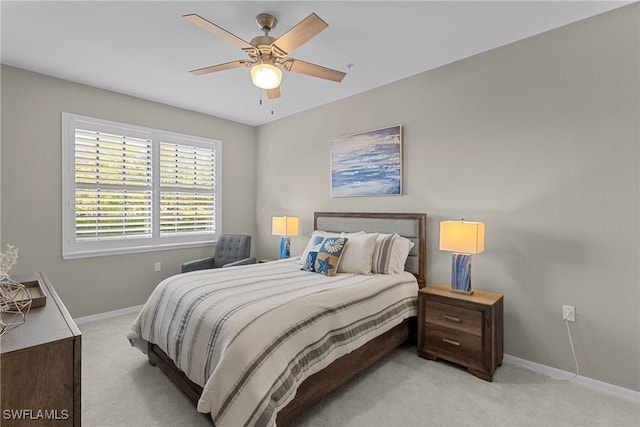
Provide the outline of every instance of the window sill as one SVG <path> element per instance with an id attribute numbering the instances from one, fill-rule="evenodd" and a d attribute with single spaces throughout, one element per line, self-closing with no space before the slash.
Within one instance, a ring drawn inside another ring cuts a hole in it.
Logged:
<path id="1" fill-rule="evenodd" d="M 216 240 L 211 240 L 195 242 L 173 243 L 157 245 L 142 246 L 127 248 L 115 248 L 99 250 L 83 251 L 63 253 L 63 260 L 89 258 L 107 256 L 113 256 L 139 253 L 156 252 L 166 250 L 183 249 L 210 246 L 214 245 Z"/>

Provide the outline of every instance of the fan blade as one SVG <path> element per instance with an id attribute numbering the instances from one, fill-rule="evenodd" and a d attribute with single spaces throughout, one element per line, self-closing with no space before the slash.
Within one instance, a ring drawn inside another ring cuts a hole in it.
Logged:
<path id="1" fill-rule="evenodd" d="M 188 72 L 196 75 L 201 75 L 205 74 L 237 68 L 245 66 L 250 63 L 250 61 L 240 60 L 230 62 L 216 65 L 192 70 Z"/>
<path id="2" fill-rule="evenodd" d="M 330 80 L 337 82 L 341 82 L 346 75 L 346 73 L 296 59 L 290 59 L 282 63 L 285 69 L 292 72 L 320 78 Z"/>
<path id="3" fill-rule="evenodd" d="M 327 23 L 314 13 L 313 13 L 288 31 L 275 41 L 273 43 L 277 48 L 283 51 L 285 56 L 291 53 L 315 36 L 323 30 L 328 27 Z"/>
<path id="4" fill-rule="evenodd" d="M 207 31 L 225 40 L 242 49 L 255 50 L 254 46 L 242 39 L 229 32 L 196 14 L 183 15 L 183 18 L 197 25 Z"/>
<path id="5" fill-rule="evenodd" d="M 268 99 L 272 99 L 279 98 L 281 95 L 280 90 L 280 86 L 277 87 L 273 89 L 267 89 L 266 91 Z"/>

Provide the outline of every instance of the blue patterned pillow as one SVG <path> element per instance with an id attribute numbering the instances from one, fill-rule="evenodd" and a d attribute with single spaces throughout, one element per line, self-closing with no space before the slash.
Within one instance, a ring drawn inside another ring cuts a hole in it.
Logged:
<path id="1" fill-rule="evenodd" d="M 306 258 L 303 262 L 302 270 L 320 273 L 327 276 L 335 276 L 346 243 L 348 239 L 340 237 L 329 237 L 323 238 L 317 237 L 309 251 Z"/>

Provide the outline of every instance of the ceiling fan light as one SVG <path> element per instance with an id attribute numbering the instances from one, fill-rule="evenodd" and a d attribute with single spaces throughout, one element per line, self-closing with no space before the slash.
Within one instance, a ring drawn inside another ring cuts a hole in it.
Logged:
<path id="1" fill-rule="evenodd" d="M 253 84 L 258 87 L 264 89 L 272 89 L 276 88 L 280 85 L 282 77 L 282 71 L 274 65 L 268 63 L 260 62 L 251 67 L 250 71 Z"/>

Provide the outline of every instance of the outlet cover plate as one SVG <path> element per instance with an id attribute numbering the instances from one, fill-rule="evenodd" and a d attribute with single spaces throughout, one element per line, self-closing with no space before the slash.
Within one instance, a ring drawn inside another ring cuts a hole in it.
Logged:
<path id="1" fill-rule="evenodd" d="M 563 320 L 567 320 L 571 322 L 575 322 L 575 306 L 563 305 L 563 312 L 562 310 L 563 316 Z"/>

